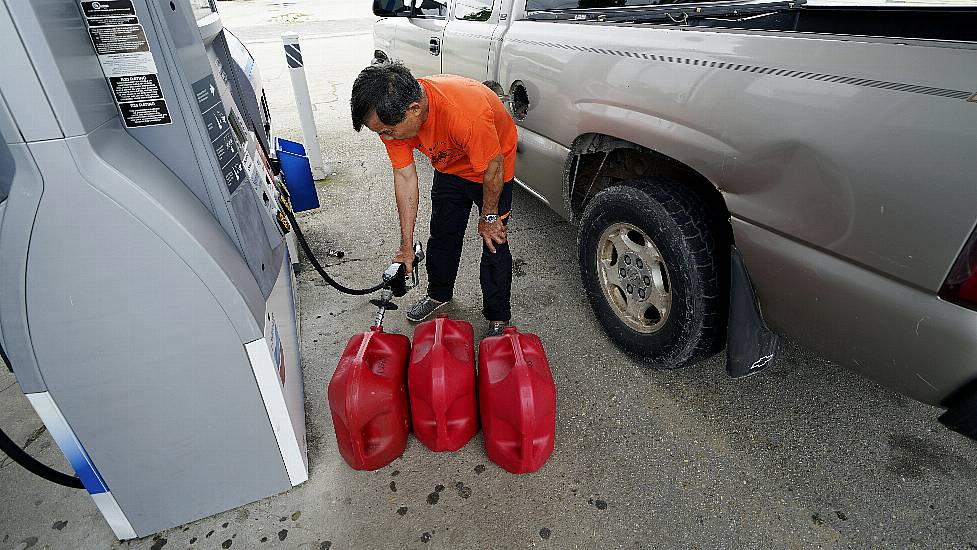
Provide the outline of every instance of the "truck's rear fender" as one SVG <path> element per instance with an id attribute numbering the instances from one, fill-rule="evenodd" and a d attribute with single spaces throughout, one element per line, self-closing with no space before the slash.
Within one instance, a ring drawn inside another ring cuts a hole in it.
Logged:
<path id="1" fill-rule="evenodd" d="M 735 158 L 735 151 L 726 143 L 692 128 L 639 111 L 595 102 L 576 102 L 575 107 L 580 127 L 587 130 L 573 140 L 564 172 L 563 199 L 572 221 L 576 221 L 589 201 L 601 190 L 625 180 L 660 175 L 695 189 L 723 225 L 728 235 L 729 210 L 716 183 L 723 162 L 716 163 L 715 159 Z"/>
<path id="2" fill-rule="evenodd" d="M 588 203 L 600 191 L 629 180 L 663 176 L 693 191 L 710 214 L 714 233 L 720 241 L 719 245 L 724 249 L 733 243 L 729 212 L 721 192 L 708 178 L 687 164 L 652 148 L 629 140 L 601 133 L 589 133 L 578 136 L 572 143 L 564 171 L 563 198 L 566 209 L 570 214 L 572 223 L 577 223 Z"/>

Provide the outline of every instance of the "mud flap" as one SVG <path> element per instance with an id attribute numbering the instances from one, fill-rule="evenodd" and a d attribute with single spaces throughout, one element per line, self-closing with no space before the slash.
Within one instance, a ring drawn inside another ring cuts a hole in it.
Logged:
<path id="1" fill-rule="evenodd" d="M 977 379 L 966 385 L 955 393 L 942 404 L 948 408 L 939 418 L 940 422 L 949 429 L 955 431 L 973 439 L 977 440 Z"/>
<path id="2" fill-rule="evenodd" d="M 734 378 L 740 378 L 760 371 L 774 363 L 780 354 L 782 347 L 781 337 L 768 329 L 764 323 L 756 295 L 742 256 L 736 246 L 732 244 L 730 258 L 730 294 L 727 336 L 727 373 Z"/>

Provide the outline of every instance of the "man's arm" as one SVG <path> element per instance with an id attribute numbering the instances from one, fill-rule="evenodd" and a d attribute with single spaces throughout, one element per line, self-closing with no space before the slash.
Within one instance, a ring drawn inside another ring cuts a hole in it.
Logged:
<path id="1" fill-rule="evenodd" d="M 503 178 L 504 172 L 504 156 L 500 154 L 489 162 L 483 177 L 483 203 L 481 215 L 492 214 L 498 214 L 498 203 L 504 184 Z M 479 234 L 482 235 L 485 245 L 492 253 L 496 252 L 495 245 L 505 243 L 507 238 L 505 225 L 500 219 L 490 225 L 480 218 L 478 229 Z"/>
<path id="2" fill-rule="evenodd" d="M 408 273 L 412 272 L 412 264 L 414 256 L 413 245 L 413 238 L 417 215 L 419 190 L 418 178 L 415 165 L 413 163 L 403 168 L 394 170 L 394 182 L 396 202 L 400 221 L 401 233 L 401 241 L 399 249 L 393 261 L 405 264 Z"/>

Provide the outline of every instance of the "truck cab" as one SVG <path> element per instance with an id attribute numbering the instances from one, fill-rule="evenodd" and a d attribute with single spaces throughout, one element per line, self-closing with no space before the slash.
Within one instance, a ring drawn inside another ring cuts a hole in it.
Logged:
<path id="1" fill-rule="evenodd" d="M 378 51 L 402 61 L 410 68 L 415 77 L 420 77 L 443 73 L 460 75 L 482 81 L 493 79 L 494 64 L 513 0 L 420 0 L 411 17 L 390 17 L 377 22 L 374 30 L 375 44 Z M 398 0 L 399 10 L 410 10 L 411 6 Z"/>

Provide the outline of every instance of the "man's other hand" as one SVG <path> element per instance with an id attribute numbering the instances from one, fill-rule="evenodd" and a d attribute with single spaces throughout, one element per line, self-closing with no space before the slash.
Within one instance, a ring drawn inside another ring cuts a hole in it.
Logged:
<path id="1" fill-rule="evenodd" d="M 407 247 L 401 247 L 393 258 L 392 263 L 400 263 L 404 264 L 408 275 L 412 273 L 415 254 L 412 245 Z"/>
<path id="2" fill-rule="evenodd" d="M 482 237 L 485 245 L 492 254 L 496 253 L 496 244 L 503 244 L 507 242 L 507 233 L 506 226 L 500 219 L 490 224 L 483 220 L 479 220 L 478 228 L 478 232 Z"/>

